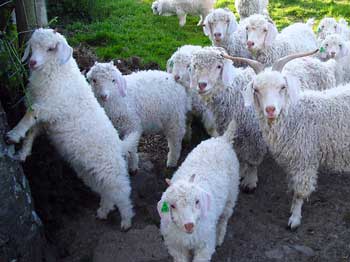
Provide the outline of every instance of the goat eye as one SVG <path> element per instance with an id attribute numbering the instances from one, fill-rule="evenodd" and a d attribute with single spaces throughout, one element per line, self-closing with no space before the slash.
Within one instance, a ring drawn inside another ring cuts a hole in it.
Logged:
<path id="1" fill-rule="evenodd" d="M 97 82 L 96 79 L 92 79 L 93 83 L 96 83 Z"/>
<path id="2" fill-rule="evenodd" d="M 246 31 L 250 30 L 248 29 L 250 28 L 246 27 Z"/>
<path id="3" fill-rule="evenodd" d="M 339 47 L 342 48 L 342 44 L 339 44 Z"/>
<path id="4" fill-rule="evenodd" d="M 285 86 L 283 86 L 282 85 L 281 90 L 283 90 L 287 87 Z"/>
<path id="5" fill-rule="evenodd" d="M 46 50 L 49 52 L 51 52 L 55 50 L 55 48 L 51 47 Z"/>
<path id="6" fill-rule="evenodd" d="M 263 30 L 265 33 L 269 31 L 266 29 Z"/>
<path id="7" fill-rule="evenodd" d="M 199 200 L 196 200 L 195 204 L 196 203 L 197 206 L 199 204 Z"/>
<path id="8" fill-rule="evenodd" d="M 325 44 L 326 47 L 328 47 L 328 44 Z"/>
<path id="9" fill-rule="evenodd" d="M 220 65 L 218 65 L 217 68 L 220 69 L 223 67 Z"/>
<path id="10" fill-rule="evenodd" d="M 115 83 L 117 81 L 114 79 L 113 78 L 112 83 Z"/>
<path id="11" fill-rule="evenodd" d="M 176 209 L 176 207 L 173 203 L 171 206 L 172 209 Z"/>

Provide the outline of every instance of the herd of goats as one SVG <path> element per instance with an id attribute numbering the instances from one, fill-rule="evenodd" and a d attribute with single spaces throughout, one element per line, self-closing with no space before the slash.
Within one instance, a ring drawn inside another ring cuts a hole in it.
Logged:
<path id="1" fill-rule="evenodd" d="M 323 18 L 318 26 L 317 32 L 313 32 L 314 20 L 310 19 L 305 23 L 295 23 L 279 31 L 268 13 L 268 0 L 235 1 L 240 18 L 239 24 L 231 10 L 225 8 L 213 9 L 215 0 L 157 0 L 152 5 L 153 13 L 160 15 L 178 15 L 182 27 L 185 23 L 187 14 L 200 15 L 204 33 L 212 41 L 212 46 L 205 47 L 190 45 L 181 46 L 167 61 L 167 72 L 157 70 L 141 71 L 123 76 L 113 62 L 95 63 L 85 77 L 80 71 L 64 36 L 52 29 L 36 29 L 28 42 L 22 61 L 29 59 L 30 76 L 27 91 L 32 100 L 24 116 L 14 128 L 6 134 L 6 142 L 10 144 L 21 143 L 21 147 L 13 157 L 23 162 L 30 154 L 35 137 L 45 132 L 58 151 L 71 165 L 82 180 L 101 197 L 97 218 L 104 219 L 117 206 L 121 216 L 121 230 L 131 228 L 134 212 L 130 196 L 131 192 L 129 173 L 135 173 L 139 168 L 138 146 L 142 134 L 162 133 L 168 141 L 167 167 L 176 167 L 180 158 L 182 141 L 185 136 L 191 137 L 191 120 L 193 116 L 201 117 L 203 126 L 212 138 L 201 142 L 191 151 L 170 180 L 166 179 L 168 186 L 157 205 L 161 221 L 160 230 L 170 254 L 176 262 L 209 262 L 216 248 L 223 243 L 228 221 L 232 214 L 240 189 L 254 192 L 258 182 L 258 169 L 266 155 L 270 154 L 285 171 L 293 197 L 288 225 L 292 230 L 300 226 L 303 202 L 316 190 L 318 172 L 350 173 L 350 30 L 345 19 Z"/>

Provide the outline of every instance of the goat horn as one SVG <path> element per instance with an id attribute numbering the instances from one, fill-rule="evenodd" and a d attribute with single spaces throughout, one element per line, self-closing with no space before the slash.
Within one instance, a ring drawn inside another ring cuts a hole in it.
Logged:
<path id="1" fill-rule="evenodd" d="M 302 53 L 289 55 L 281 58 L 274 63 L 272 67 L 272 71 L 276 71 L 281 72 L 284 66 L 290 61 L 294 59 L 303 57 L 310 56 L 318 52 L 320 50 L 318 49 L 311 52 Z"/>
<path id="2" fill-rule="evenodd" d="M 258 74 L 264 70 L 265 66 L 261 63 L 257 61 L 250 59 L 239 57 L 234 57 L 224 54 L 222 54 L 222 58 L 223 57 L 227 59 L 231 60 L 235 62 L 244 62 L 248 64 L 255 72 L 257 74 Z"/>

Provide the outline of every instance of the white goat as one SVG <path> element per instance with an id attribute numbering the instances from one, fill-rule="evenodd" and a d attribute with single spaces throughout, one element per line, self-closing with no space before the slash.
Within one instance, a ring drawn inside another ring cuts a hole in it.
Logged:
<path id="1" fill-rule="evenodd" d="M 350 28 L 349 28 L 347 23 L 344 19 L 340 19 L 338 23 L 335 18 L 327 17 L 326 17 L 321 20 L 319 25 L 317 31 L 318 40 L 321 41 L 325 39 L 328 35 L 337 34 L 338 34 L 346 41 L 350 41 Z"/>
<path id="2" fill-rule="evenodd" d="M 241 175 L 243 179 L 241 183 L 243 191 L 250 192 L 255 190 L 258 181 L 257 170 L 267 152 L 267 147 L 262 137 L 253 107 L 249 108 L 244 107 L 244 102 L 242 92 L 254 76 L 254 72 L 250 68 L 244 69 L 233 67 L 232 62 L 223 58 L 222 54 L 226 52 L 221 48 L 211 47 L 207 47 L 193 54 L 191 65 L 191 88 L 197 90 L 209 108 L 213 112 L 219 135 L 223 133 L 232 119 L 236 121 L 238 126 L 237 135 L 237 140 L 234 147 L 240 161 L 241 169 Z"/>
<path id="3" fill-rule="evenodd" d="M 274 23 L 262 15 L 253 15 L 245 19 L 244 23 L 246 26 L 246 45 L 252 56 L 256 60 L 268 66 L 272 65 L 274 61 L 284 56 L 299 52 L 305 52 L 315 50 L 317 47 L 316 37 L 311 28 L 308 24 L 300 23 L 292 24 L 284 29 L 279 33 Z"/>
<path id="4" fill-rule="evenodd" d="M 87 77 L 99 102 L 103 106 L 115 127 L 123 136 L 133 133 L 137 133 L 139 138 L 144 133 L 149 134 L 161 132 L 167 138 L 169 150 L 167 161 L 167 167 L 175 167 L 180 156 L 182 140 L 186 131 L 186 114 L 191 108 L 191 102 L 187 95 L 184 87 L 176 82 L 170 74 L 160 71 L 142 71 L 129 75 L 123 76 L 113 63 L 95 63 L 88 73 Z M 130 164 L 132 171 L 136 171 L 138 167 L 137 144 L 131 153 Z"/>
<path id="5" fill-rule="evenodd" d="M 349 133 L 350 123 L 348 116 L 350 112 L 350 85 L 335 88 L 323 91 L 313 91 L 307 90 L 303 92 L 301 86 L 291 78 L 282 74 L 281 72 L 285 64 L 298 57 L 311 55 L 315 52 L 288 56 L 276 62 L 270 70 L 263 71 L 263 65 L 253 61 L 250 65 L 257 71 L 257 76 L 247 88 L 245 97 L 247 105 L 254 105 L 256 111 L 259 116 L 259 124 L 270 151 L 277 162 L 287 173 L 289 180 L 289 186 L 294 192 L 291 210 L 292 214 L 287 224 L 293 229 L 299 226 L 301 222 L 301 211 L 303 203 L 316 188 L 317 174 L 320 171 L 343 172 L 350 172 L 350 137 Z"/>
<path id="6" fill-rule="evenodd" d="M 190 74 L 189 70 L 193 53 L 200 50 L 202 47 L 200 46 L 186 45 L 179 48 L 170 58 L 167 63 L 167 71 L 173 75 L 175 80 L 176 81 L 184 86 L 188 95 L 192 102 L 192 111 L 194 115 L 201 118 L 204 126 L 208 134 L 212 136 L 218 136 L 214 119 L 212 112 L 207 108 L 205 104 L 200 98 L 197 92 L 190 88 Z"/>
<path id="7" fill-rule="evenodd" d="M 246 46 L 246 35 L 244 23 L 237 24 L 236 19 L 233 13 L 229 9 L 225 8 L 220 8 L 216 9 L 209 13 L 205 19 L 203 27 L 204 34 L 212 41 L 212 45 L 217 47 L 221 47 L 225 49 L 227 53 L 233 56 L 245 57 L 246 58 L 252 58 Z"/>
<path id="8" fill-rule="evenodd" d="M 319 55 L 322 60 L 330 60 L 330 61 L 334 59 L 336 62 L 336 74 L 337 84 L 340 84 L 350 82 L 350 69 L 349 65 L 350 57 L 350 41 L 345 41 L 340 35 L 336 34 L 332 34 L 327 36 L 322 42 L 320 48 L 320 55 Z"/>
<path id="9" fill-rule="evenodd" d="M 207 15 L 213 8 L 216 0 L 157 0 L 152 3 L 152 9 L 154 14 L 166 16 L 177 15 L 179 19 L 179 25 L 183 27 L 186 23 L 186 18 L 187 14 L 196 15 L 200 15 L 200 20 L 198 26 L 203 24 L 203 20 Z"/>
<path id="10" fill-rule="evenodd" d="M 117 206 L 121 214 L 121 229 L 128 229 L 131 225 L 131 220 L 133 216 L 132 205 L 130 199 L 131 188 L 128 176 L 126 163 L 123 156 L 136 142 L 135 136 L 123 143 L 119 138 L 118 133 L 97 101 L 84 77 L 80 72 L 76 62 L 72 57 L 72 49 L 62 35 L 51 29 L 38 29 L 33 34 L 28 43 L 23 59 L 29 56 L 31 49 L 32 53 L 29 63 L 31 74 L 29 81 L 28 91 L 32 103 L 26 113 L 17 126 L 7 133 L 7 143 L 19 143 L 21 139 L 25 138 L 24 145 L 31 147 L 33 141 L 43 125 L 49 137 L 59 152 L 72 166 L 82 180 L 102 197 L 97 213 L 98 218 L 106 218 L 109 212 Z"/>
<path id="11" fill-rule="evenodd" d="M 176 172 L 171 180 L 166 180 L 169 186 L 163 194 L 157 206 L 161 219 L 161 224 L 160 228 L 166 245 L 175 262 L 209 262 L 216 246 L 220 246 L 223 242 L 226 233 L 227 223 L 232 214 L 239 191 L 239 165 L 236 154 L 232 147 L 235 131 L 235 124 L 233 120 L 228 129 L 223 136 L 204 141 L 197 146 L 187 157 L 180 167 Z M 193 260 L 191 257 L 191 251 L 193 255 Z"/>
<path id="12" fill-rule="evenodd" d="M 235 5 L 236 9 L 240 16 L 241 21 L 242 20 L 254 14 L 260 14 L 268 16 L 268 7 L 269 1 L 267 0 L 235 0 Z"/>

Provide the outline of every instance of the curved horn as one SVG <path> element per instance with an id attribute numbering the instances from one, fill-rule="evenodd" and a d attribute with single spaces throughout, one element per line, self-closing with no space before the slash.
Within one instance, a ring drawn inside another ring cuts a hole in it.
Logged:
<path id="1" fill-rule="evenodd" d="M 281 72 L 284 66 L 290 61 L 294 59 L 303 57 L 310 56 L 318 52 L 320 50 L 318 49 L 311 52 L 301 53 L 289 55 L 281 58 L 275 62 L 272 66 L 272 71 L 277 71 Z"/>
<path id="2" fill-rule="evenodd" d="M 233 57 L 225 54 L 221 54 L 223 58 L 231 60 L 235 62 L 244 62 L 248 64 L 255 72 L 257 74 L 258 74 L 263 71 L 265 67 L 264 66 L 263 64 L 257 61 L 250 59 L 239 57 Z"/>

